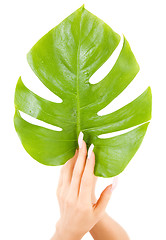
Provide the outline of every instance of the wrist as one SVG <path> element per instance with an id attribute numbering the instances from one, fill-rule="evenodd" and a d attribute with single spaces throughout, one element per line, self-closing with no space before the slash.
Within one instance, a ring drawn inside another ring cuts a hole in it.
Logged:
<path id="1" fill-rule="evenodd" d="M 105 220 L 107 219 L 108 215 L 105 211 L 103 215 L 101 218 L 93 227 L 94 228 L 91 228 L 90 232 L 89 230 L 90 234 L 92 232 L 97 228 L 98 228 L 98 226 L 102 225 Z"/>
<path id="2" fill-rule="evenodd" d="M 82 237 L 77 234 L 76 233 L 71 231 L 70 229 L 66 229 L 65 226 L 61 225 L 61 224 L 59 221 L 56 225 L 56 231 L 53 239 L 51 240 L 80 240 Z"/>

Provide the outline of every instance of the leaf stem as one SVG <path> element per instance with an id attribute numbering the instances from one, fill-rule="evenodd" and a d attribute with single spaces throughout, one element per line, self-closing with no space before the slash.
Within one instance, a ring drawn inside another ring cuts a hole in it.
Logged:
<path id="1" fill-rule="evenodd" d="M 78 49 L 77 52 L 77 69 L 76 84 L 77 100 L 77 139 L 78 137 L 81 129 L 80 124 L 80 103 L 79 88 L 79 82 L 80 66 L 80 39 L 81 23 L 81 18 L 80 20 L 79 35 Z"/>

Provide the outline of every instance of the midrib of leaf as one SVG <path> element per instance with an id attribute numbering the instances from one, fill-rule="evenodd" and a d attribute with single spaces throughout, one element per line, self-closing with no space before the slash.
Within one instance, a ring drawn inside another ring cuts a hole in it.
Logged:
<path id="1" fill-rule="evenodd" d="M 76 116 L 77 120 L 77 140 L 80 132 L 80 105 L 79 90 L 79 81 L 80 65 L 80 39 L 81 23 L 81 16 L 80 18 L 79 33 L 79 40 L 78 44 L 77 57 L 77 70 L 76 83 L 77 101 L 77 112 Z"/>

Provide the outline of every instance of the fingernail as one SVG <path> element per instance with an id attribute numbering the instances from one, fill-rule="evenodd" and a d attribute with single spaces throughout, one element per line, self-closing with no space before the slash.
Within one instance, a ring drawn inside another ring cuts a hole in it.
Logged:
<path id="1" fill-rule="evenodd" d="M 109 191 L 113 192 L 112 191 L 112 184 L 109 184 L 111 185 L 107 185 L 109 186 L 107 187 Z"/>
<path id="2" fill-rule="evenodd" d="M 83 138 L 83 133 L 81 131 L 78 138 L 78 142 L 79 148 L 82 148 Z"/>
<path id="3" fill-rule="evenodd" d="M 93 150 L 94 146 L 95 145 L 91 144 L 88 150 L 88 154 L 87 158 L 90 158 L 91 154 Z"/>
<path id="4" fill-rule="evenodd" d="M 118 177 L 116 175 L 113 180 L 112 187 L 111 191 L 112 191 L 117 187 L 118 181 Z"/>

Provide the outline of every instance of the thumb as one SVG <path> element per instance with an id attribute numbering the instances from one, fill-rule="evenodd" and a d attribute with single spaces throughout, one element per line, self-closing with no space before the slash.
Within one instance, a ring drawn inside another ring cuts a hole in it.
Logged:
<path id="1" fill-rule="evenodd" d="M 95 205 L 95 210 L 97 214 L 103 213 L 104 212 L 109 201 L 111 196 L 112 190 L 112 184 L 108 186 L 103 190 L 103 191 L 100 196 L 100 197 Z"/>

